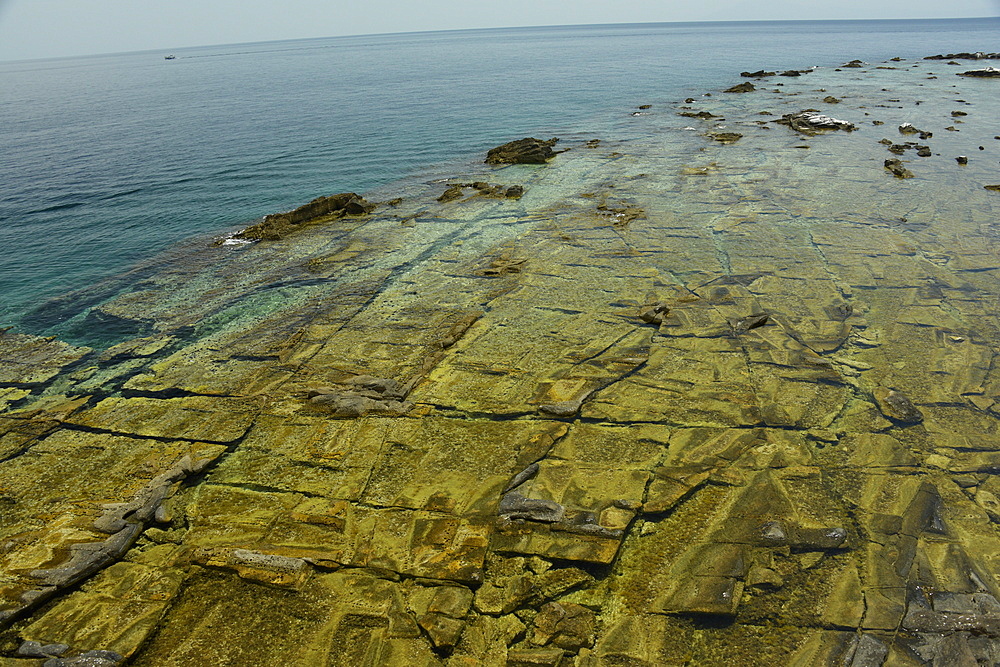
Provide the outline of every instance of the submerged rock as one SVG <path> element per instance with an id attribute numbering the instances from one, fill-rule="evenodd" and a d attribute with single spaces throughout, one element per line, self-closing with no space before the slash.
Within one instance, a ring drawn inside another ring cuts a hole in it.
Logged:
<path id="1" fill-rule="evenodd" d="M 565 515 L 565 510 L 563 506 L 552 501 L 531 499 L 527 498 L 514 490 L 504 494 L 499 505 L 498 512 L 500 517 L 509 520 L 528 520 L 549 523 L 553 523 L 561 521 Z"/>
<path id="2" fill-rule="evenodd" d="M 643 321 L 647 323 L 658 325 L 662 324 L 664 318 L 668 315 L 670 310 L 666 302 L 660 301 L 655 301 L 644 306 L 639 310 L 639 318 Z"/>
<path id="3" fill-rule="evenodd" d="M 59 657 L 68 651 L 71 648 L 65 644 L 43 644 L 37 641 L 24 641 L 17 650 L 16 657 L 33 658 L 48 658 Z"/>
<path id="4" fill-rule="evenodd" d="M 53 658 L 44 662 L 43 667 L 114 667 L 126 659 L 116 651 L 102 650 L 90 650 L 73 657 L 65 658 Z"/>
<path id="5" fill-rule="evenodd" d="M 873 396 L 882 414 L 896 422 L 904 424 L 915 424 L 923 421 L 923 415 L 903 393 L 886 387 L 878 387 L 873 392 Z"/>
<path id="6" fill-rule="evenodd" d="M 742 77 L 751 78 L 762 78 L 775 76 L 777 72 L 761 70 L 753 72 L 745 71 L 740 74 Z"/>
<path id="7" fill-rule="evenodd" d="M 748 332 L 750 330 L 763 326 L 768 322 L 770 316 L 766 313 L 759 313 L 736 319 L 731 319 L 729 322 L 734 333 L 738 335 Z"/>
<path id="8" fill-rule="evenodd" d="M 577 414 L 582 406 L 585 397 L 581 397 L 576 399 L 557 402 L 555 403 L 539 405 L 538 410 L 542 414 L 560 418 L 571 417 Z"/>
<path id="9" fill-rule="evenodd" d="M 579 604 L 571 603 L 548 602 L 542 606 L 539 614 L 535 617 L 533 632 L 529 642 L 537 646 L 552 645 L 575 653 L 583 648 L 592 647 L 595 641 L 596 617 L 593 611 Z"/>
<path id="10" fill-rule="evenodd" d="M 678 115 L 683 117 L 696 118 L 704 120 L 709 120 L 714 118 L 718 118 L 718 116 L 707 111 L 693 112 L 686 111 L 684 112 L 679 112 Z"/>
<path id="11" fill-rule="evenodd" d="M 889 159 L 884 161 L 884 168 L 891 172 L 896 178 L 906 179 L 914 177 L 913 173 L 904 167 L 903 163 L 898 159 Z"/>
<path id="12" fill-rule="evenodd" d="M 456 200 L 462 197 L 464 188 L 460 185 L 452 185 L 447 188 L 442 195 L 437 198 L 437 201 L 444 203 Z"/>
<path id="13" fill-rule="evenodd" d="M 733 132 L 715 132 L 708 135 L 713 140 L 723 144 L 731 144 L 740 140 L 743 136 L 742 134 Z"/>
<path id="14" fill-rule="evenodd" d="M 534 138 L 525 138 L 504 144 L 489 150 L 485 162 L 489 164 L 543 164 L 557 153 L 553 150 L 553 146 L 558 142 L 558 138 L 553 138 L 549 140 L 541 140 Z"/>
<path id="15" fill-rule="evenodd" d="M 537 462 L 531 464 L 517 474 L 505 488 L 503 492 L 505 494 L 519 487 L 527 481 L 534 477 L 538 472 L 540 468 L 539 464 Z"/>
<path id="16" fill-rule="evenodd" d="M 355 418 L 368 414 L 401 415 L 410 411 L 414 405 L 404 399 L 410 388 L 388 378 L 377 378 L 367 375 L 358 375 L 336 386 L 315 387 L 307 392 L 308 406 L 311 410 L 324 412 L 335 418 Z"/>

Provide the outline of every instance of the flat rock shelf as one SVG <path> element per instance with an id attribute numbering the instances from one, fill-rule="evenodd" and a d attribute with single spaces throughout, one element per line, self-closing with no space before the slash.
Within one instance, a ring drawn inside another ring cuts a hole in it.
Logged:
<path id="1" fill-rule="evenodd" d="M 90 325 L 117 333 L 107 345 L 87 347 L 10 331 L 0 337 L 0 664 L 470 666 L 996 664 L 1000 659 L 1000 370 L 1000 195 L 987 187 L 998 180 L 1000 83 L 942 62 L 891 60 L 778 74 L 761 69 L 739 95 L 724 95 L 739 75 L 697 98 L 621 110 L 622 137 L 566 137 L 537 164 L 492 165 L 382 201 L 349 194 L 310 205 L 178 258 L 54 301 L 51 311 L 87 303 Z M 904 180 L 884 166 L 889 159 L 910 175 Z"/>

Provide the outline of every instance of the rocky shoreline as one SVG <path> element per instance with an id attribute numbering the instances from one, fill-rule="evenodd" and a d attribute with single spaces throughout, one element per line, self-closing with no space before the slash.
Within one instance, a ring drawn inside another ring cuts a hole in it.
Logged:
<path id="1" fill-rule="evenodd" d="M 1000 433 L 999 347 L 996 90 L 991 74 L 943 77 L 946 61 L 994 59 L 984 52 L 800 70 L 742 72 L 747 80 L 674 105 L 646 104 L 626 115 L 638 139 L 521 139 L 489 151 L 481 171 L 430 186 L 421 195 L 376 202 L 344 192 L 263 219 L 176 265 L 165 265 L 120 293 L 83 292 L 91 323 L 120 332 L 120 342 L 100 350 L 3 330 L 0 342 L 0 661 L 11 666 L 250 664 L 587 666 L 715 664 L 864 665 L 991 664 L 1000 661 Z"/>

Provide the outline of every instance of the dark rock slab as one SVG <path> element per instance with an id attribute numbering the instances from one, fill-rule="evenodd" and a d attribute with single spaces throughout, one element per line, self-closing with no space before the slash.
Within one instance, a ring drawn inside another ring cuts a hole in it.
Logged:
<path id="1" fill-rule="evenodd" d="M 786 125 L 798 132 L 811 136 L 827 130 L 837 130 L 852 131 L 856 129 L 855 125 L 847 121 L 837 119 L 825 115 L 814 109 L 808 109 L 792 114 L 787 114 L 775 122 Z"/>
<path id="2" fill-rule="evenodd" d="M 557 153 L 552 148 L 558 142 L 557 138 L 542 140 L 534 138 L 525 138 L 507 143 L 489 150 L 485 162 L 489 164 L 543 164 Z"/>
<path id="3" fill-rule="evenodd" d="M 886 387 L 878 387 L 873 392 L 873 396 L 882 414 L 895 422 L 903 424 L 915 424 L 923 421 L 923 415 L 903 393 Z"/>
<path id="4" fill-rule="evenodd" d="M 498 513 L 502 518 L 515 520 L 519 519 L 550 523 L 561 521 L 565 514 L 563 506 L 552 501 L 532 499 L 527 498 L 516 491 L 510 491 L 503 496 L 499 506 Z"/>
<path id="5" fill-rule="evenodd" d="M 1000 53 L 978 52 L 973 53 L 969 52 L 962 52 L 943 55 L 939 54 L 925 57 L 924 60 L 960 60 L 964 59 L 969 60 L 1000 59 Z"/>
<path id="6" fill-rule="evenodd" d="M 957 74 L 960 76 L 983 78 L 1000 78 L 1000 68 L 990 67 L 981 69 L 965 71 Z"/>
<path id="7" fill-rule="evenodd" d="M 337 217 L 366 215 L 376 207 L 356 193 L 348 192 L 325 197 L 319 197 L 300 207 L 288 212 L 269 215 L 261 222 L 246 228 L 233 237 L 248 240 L 279 240 L 294 230 L 302 223 L 329 216 Z"/>
<path id="8" fill-rule="evenodd" d="M 898 159 L 889 159 L 884 161 L 884 168 L 891 172 L 895 177 L 903 179 L 913 178 L 914 174 L 904 167 L 903 163 Z"/>

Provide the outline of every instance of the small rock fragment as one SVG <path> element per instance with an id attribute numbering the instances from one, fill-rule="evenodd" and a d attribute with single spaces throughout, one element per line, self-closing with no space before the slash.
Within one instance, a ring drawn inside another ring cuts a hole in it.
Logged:
<path id="1" fill-rule="evenodd" d="M 723 144 L 731 144 L 740 140 L 743 136 L 743 134 L 731 132 L 719 132 L 715 133 L 710 133 L 708 136 L 712 139 Z"/>
<path id="2" fill-rule="evenodd" d="M 574 652 L 594 645 L 596 620 L 594 612 L 579 604 L 569 603 L 548 602 L 544 604 L 534 622 L 534 632 L 529 642 L 537 646 L 551 645 Z"/>
<path id="3" fill-rule="evenodd" d="M 556 417 L 570 417 L 575 415 L 579 410 L 585 397 L 583 397 L 573 400 L 562 401 L 550 404 L 544 404 L 539 406 L 538 411 L 544 414 Z"/>
<path id="4" fill-rule="evenodd" d="M 114 651 L 102 650 L 91 650 L 70 658 L 53 658 L 43 663 L 43 667 L 113 667 L 124 661 L 124 657 Z"/>
<path id="5" fill-rule="evenodd" d="M 664 318 L 669 312 L 669 308 L 665 302 L 658 301 L 645 306 L 639 311 L 639 318 L 648 323 L 658 325 L 662 323 Z"/>
<path id="6" fill-rule="evenodd" d="M 706 120 L 717 118 L 718 116 L 709 112 L 705 111 L 698 112 L 679 112 L 678 115 L 683 117 L 696 118 Z"/>
<path id="7" fill-rule="evenodd" d="M 735 334 L 742 334 L 748 332 L 749 330 L 763 326 L 768 322 L 770 316 L 766 313 L 758 313 L 737 319 L 731 319 L 729 322 Z"/>
<path id="8" fill-rule="evenodd" d="M 43 644 L 37 641 L 24 641 L 17 650 L 16 657 L 35 658 L 48 658 L 59 657 L 69 650 L 69 646 L 65 644 Z"/>
<path id="9" fill-rule="evenodd" d="M 898 391 L 884 387 L 878 387 L 873 391 L 873 396 L 882 414 L 894 422 L 905 424 L 915 424 L 923 421 L 923 415 L 904 394 Z"/>
<path id="10" fill-rule="evenodd" d="M 463 186 L 459 185 L 452 185 L 447 188 L 442 195 L 437 198 L 438 202 L 444 203 L 456 200 L 463 196 Z"/>
<path id="11" fill-rule="evenodd" d="M 529 465 L 523 470 L 516 474 L 509 484 L 505 488 L 502 493 L 505 494 L 512 490 L 517 488 L 536 475 L 540 468 L 539 464 L 537 462 Z"/>
<path id="12" fill-rule="evenodd" d="M 901 161 L 897 159 L 885 160 L 884 165 L 885 169 L 889 170 L 892 174 L 898 178 L 905 179 L 914 177 L 913 173 L 904 167 Z"/>
<path id="13" fill-rule="evenodd" d="M 532 499 L 527 498 L 516 491 L 511 491 L 504 494 L 499 505 L 498 512 L 501 518 L 512 520 L 522 519 L 548 523 L 553 523 L 561 521 L 565 514 L 565 510 L 563 506 L 552 501 Z"/>

